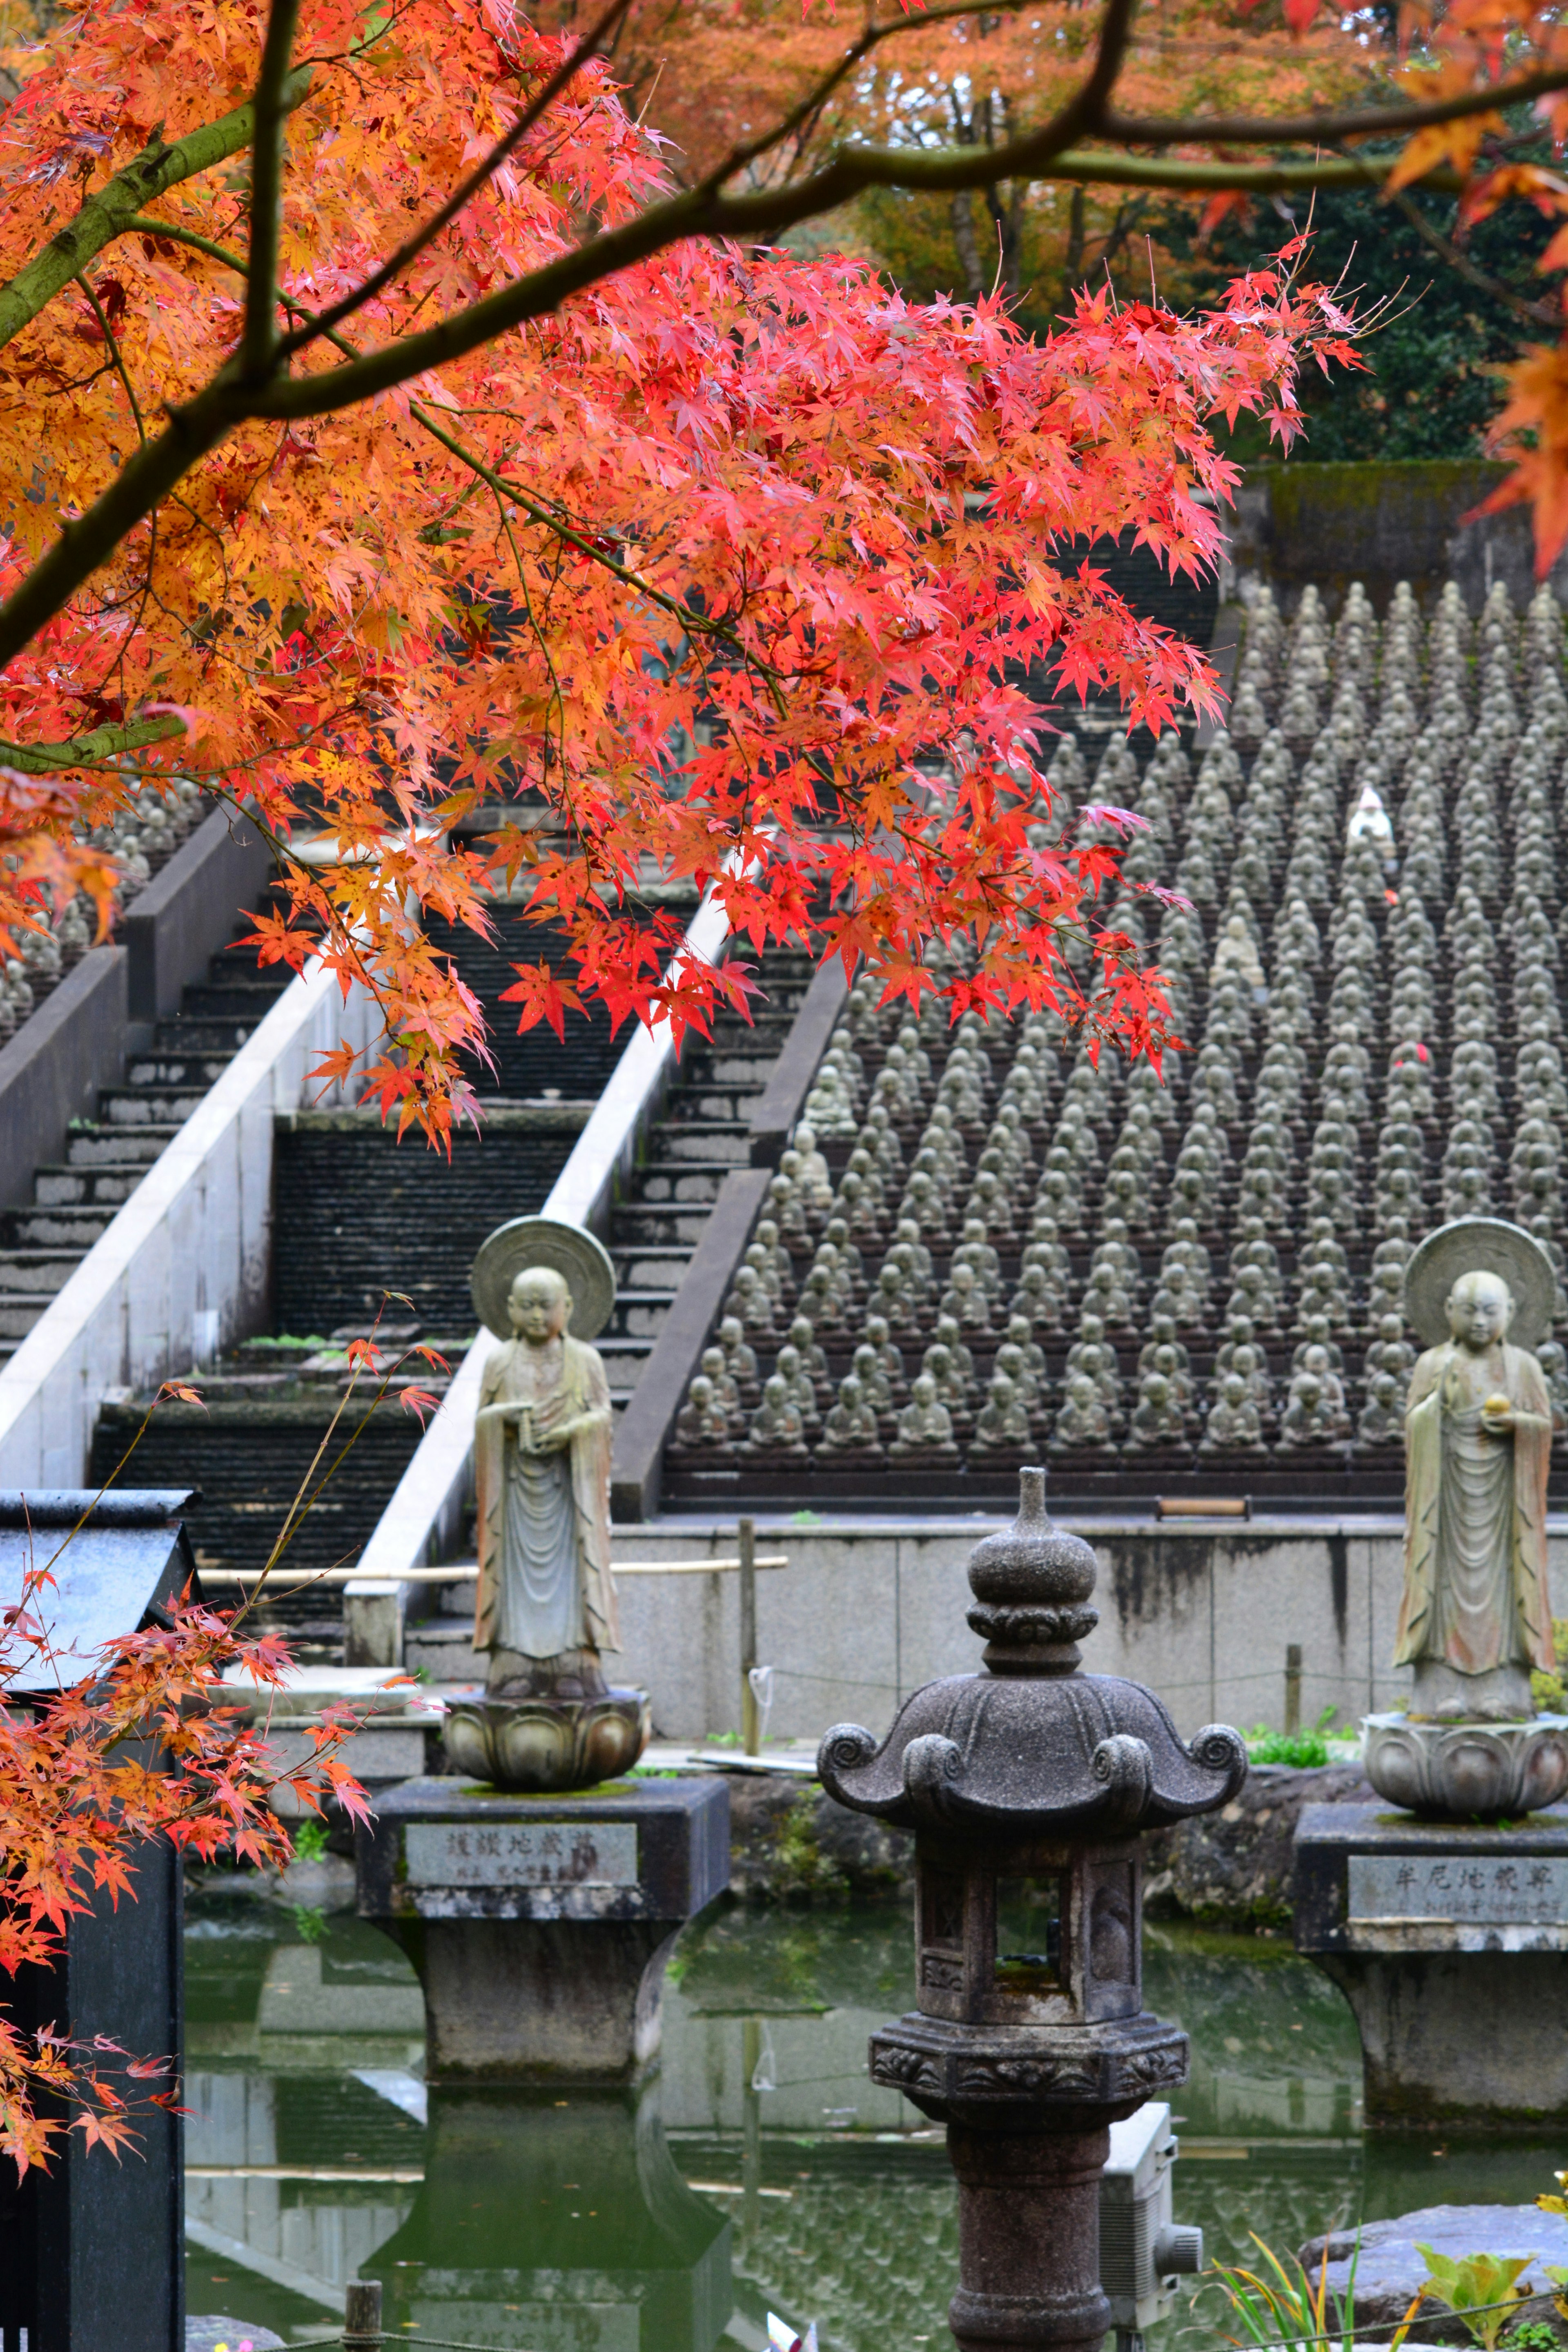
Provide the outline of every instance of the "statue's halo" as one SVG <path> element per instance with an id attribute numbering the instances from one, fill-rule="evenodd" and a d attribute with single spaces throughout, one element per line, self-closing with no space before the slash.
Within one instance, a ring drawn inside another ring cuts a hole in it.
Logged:
<path id="1" fill-rule="evenodd" d="M 1468 1272 L 1486 1271 L 1501 1276 L 1515 1300 L 1514 1318 L 1508 1336 L 1510 1344 L 1533 1350 L 1549 1334 L 1557 1284 L 1551 1260 L 1534 1237 L 1517 1224 L 1491 1217 L 1473 1216 L 1452 1221 L 1427 1235 L 1413 1253 L 1405 1269 L 1405 1290 L 1407 1317 L 1424 1344 L 1439 1344 L 1449 1337 L 1445 1304 L 1457 1281 Z"/>
<path id="2" fill-rule="evenodd" d="M 574 1300 L 569 1333 L 579 1341 L 591 1341 L 607 1323 L 615 1303 L 616 1286 L 614 1265 L 605 1249 L 592 1233 L 551 1218 L 535 1215 L 511 1219 L 491 1233 L 476 1255 L 470 1276 L 471 1297 L 482 1324 L 497 1336 L 509 1340 L 513 1335 L 508 1313 L 509 1293 L 518 1275 L 531 1266 L 546 1266 L 563 1276 Z"/>

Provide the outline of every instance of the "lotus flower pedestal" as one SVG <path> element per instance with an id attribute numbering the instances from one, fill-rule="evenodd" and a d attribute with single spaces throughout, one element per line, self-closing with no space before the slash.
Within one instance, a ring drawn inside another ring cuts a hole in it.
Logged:
<path id="1" fill-rule="evenodd" d="M 728 1787 L 717 1777 L 614 1782 L 573 1796 L 532 1797 L 453 1777 L 415 1779 L 385 1791 L 358 1848 L 358 1910 L 400 1944 L 420 1976 L 426 2012 L 426 2077 L 433 2083 L 621 2087 L 636 2081 L 658 2053 L 664 1959 L 681 1926 L 726 1888 L 730 1875 Z"/>

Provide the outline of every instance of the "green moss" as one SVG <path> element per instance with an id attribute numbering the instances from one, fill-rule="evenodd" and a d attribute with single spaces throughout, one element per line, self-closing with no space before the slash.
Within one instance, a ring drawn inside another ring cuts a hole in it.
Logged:
<path id="1" fill-rule="evenodd" d="M 781 1821 L 774 1833 L 773 1884 L 774 1895 L 784 1896 L 805 1895 L 847 1901 L 849 1883 L 842 1870 L 823 1853 L 816 1833 L 815 1797 L 806 1794 L 796 1801 Z"/>

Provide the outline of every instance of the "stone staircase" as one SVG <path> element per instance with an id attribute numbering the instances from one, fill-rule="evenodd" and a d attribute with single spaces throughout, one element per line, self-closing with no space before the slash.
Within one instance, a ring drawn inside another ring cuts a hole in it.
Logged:
<path id="1" fill-rule="evenodd" d="M 651 1129 L 647 1157 L 636 1172 L 630 1195 L 614 1210 L 608 1244 L 617 1276 L 617 1300 L 611 1321 L 596 1343 L 605 1364 L 613 1396 L 623 1402 L 630 1395 L 668 1313 L 723 1181 L 735 1167 L 749 1165 L 751 1109 L 761 1097 L 815 973 L 807 956 L 770 950 L 762 956 L 758 978 L 768 997 L 749 1024 L 731 1014 L 717 1019 L 711 1042 L 689 1035 L 662 1112 Z"/>
<path id="2" fill-rule="evenodd" d="M 610 1323 L 596 1340 L 617 1408 L 628 1400 L 659 1335 L 726 1175 L 750 1161 L 752 1107 L 761 1097 L 814 977 L 815 967 L 805 955 L 769 950 L 762 957 L 758 978 L 768 997 L 749 1024 L 731 1015 L 717 1020 L 711 1042 L 690 1036 L 628 1195 L 613 1212 L 608 1244 L 617 1277 L 616 1303 Z M 476 1585 L 466 1580 L 436 1588 L 430 1614 L 405 1629 L 405 1664 L 438 1684 L 462 1683 L 479 1673 L 471 1644 Z"/>
<path id="3" fill-rule="evenodd" d="M 185 989 L 178 1016 L 142 1027 L 145 1046 L 133 1031 L 123 1083 L 100 1088 L 96 1119 L 73 1122 L 63 1163 L 41 1165 L 35 1173 L 33 1204 L 0 1212 L 0 1361 L 12 1355 L 151 1167 L 289 983 L 289 971 L 261 973 L 251 952 L 231 948 L 212 959 L 206 979 Z M 236 925 L 236 940 L 249 928 L 247 919 Z"/>

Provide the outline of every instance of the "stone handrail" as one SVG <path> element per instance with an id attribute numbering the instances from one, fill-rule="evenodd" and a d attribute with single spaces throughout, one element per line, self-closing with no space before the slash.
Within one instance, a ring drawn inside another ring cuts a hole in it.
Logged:
<path id="1" fill-rule="evenodd" d="M 294 980 L 142 1179 L 0 1372 L 0 1486 L 60 1488 L 83 1485 L 96 1414 L 110 1390 L 146 1387 L 191 1366 L 197 1349 L 197 1317 L 216 1318 L 216 1346 L 228 1345 L 261 1323 L 267 1307 L 274 1116 L 309 1100 L 340 1098 L 341 1087 L 319 1093 L 310 1075 L 322 1052 L 351 1041 L 362 1056 L 379 1028 L 373 999 L 355 982 L 346 1001 L 333 974 L 316 965 Z M 216 1344 L 209 1318 L 203 1347 Z"/>
<path id="2" fill-rule="evenodd" d="M 484 1366 L 497 1340 L 482 1331 L 464 1358 L 361 1556 L 361 1575 L 344 1588 L 345 1664 L 395 1664 L 400 1656 L 403 1614 L 419 1588 L 404 1579 L 450 1549 L 458 1540 L 470 1490 L 472 1435 Z M 618 1188 L 630 1174 L 643 1139 L 663 1103 L 674 1065 L 674 1037 L 667 1022 L 649 1028 L 638 1025 L 540 1213 L 603 1233 Z M 721 905 L 705 899 L 685 935 L 684 952 L 716 963 L 726 950 L 730 926 Z"/>

